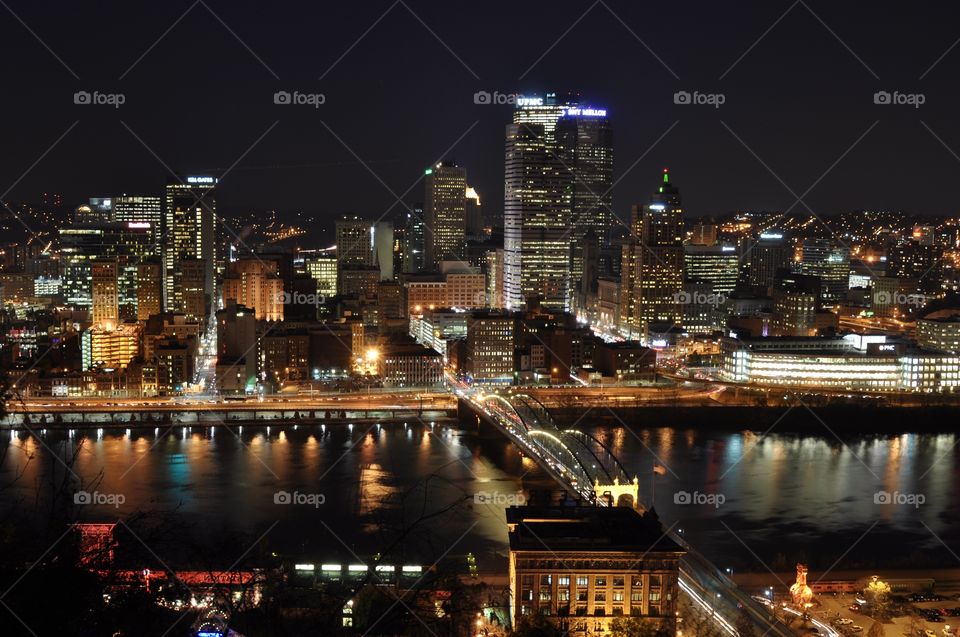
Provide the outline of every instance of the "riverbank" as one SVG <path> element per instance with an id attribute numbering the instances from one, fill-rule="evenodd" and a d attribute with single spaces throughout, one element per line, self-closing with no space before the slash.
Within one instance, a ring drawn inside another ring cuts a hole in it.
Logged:
<path id="1" fill-rule="evenodd" d="M 952 433 L 957 431 L 956 421 L 960 408 L 950 406 L 898 407 L 851 404 L 811 405 L 797 402 L 791 405 L 771 407 L 726 405 L 715 404 L 710 406 L 670 405 L 652 405 L 636 407 L 591 407 L 585 415 L 583 408 L 556 408 L 549 410 L 559 425 L 586 427 L 604 425 L 619 425 L 635 428 L 672 427 L 693 428 L 708 427 L 732 431 L 751 430 L 761 432 L 773 429 L 780 433 L 833 433 L 844 436 L 872 433 Z"/>

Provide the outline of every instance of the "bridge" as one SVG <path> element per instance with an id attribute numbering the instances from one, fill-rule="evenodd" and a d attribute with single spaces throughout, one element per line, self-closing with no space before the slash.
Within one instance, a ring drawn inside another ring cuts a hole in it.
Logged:
<path id="1" fill-rule="evenodd" d="M 527 394 L 511 394 L 505 397 L 497 393 L 487 393 L 455 381 L 456 392 L 472 410 L 503 433 L 574 497 L 603 506 L 624 505 L 646 510 L 639 498 L 639 482 L 636 476 L 631 477 L 610 449 L 592 435 L 575 429 L 560 429 L 541 402 Z M 795 633 L 782 623 L 774 619 L 768 605 L 741 591 L 731 579 L 692 546 L 670 526 L 666 535 L 687 550 L 680 567 L 679 586 L 694 604 L 708 613 L 725 635 L 740 637 L 734 625 L 739 613 L 744 610 L 762 634 L 774 637 L 795 637 Z M 813 619 L 823 637 L 840 637 L 835 629 L 822 622 Z"/>

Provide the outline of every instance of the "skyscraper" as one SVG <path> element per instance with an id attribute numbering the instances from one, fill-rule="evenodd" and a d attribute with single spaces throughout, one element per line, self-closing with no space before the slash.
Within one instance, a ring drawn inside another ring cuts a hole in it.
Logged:
<path id="1" fill-rule="evenodd" d="M 355 215 L 345 215 L 336 222 L 336 254 L 338 266 L 338 280 L 337 287 L 339 292 L 344 291 L 342 272 L 347 269 L 357 266 L 372 266 L 374 261 L 373 244 L 373 227 L 371 223 Z"/>
<path id="2" fill-rule="evenodd" d="M 466 240 L 466 170 L 450 162 L 440 162 L 425 171 L 425 194 L 424 221 L 425 229 L 426 267 L 433 270 L 438 269 L 440 261 L 463 260 Z"/>
<path id="3" fill-rule="evenodd" d="M 168 181 L 165 194 L 165 226 L 163 238 L 163 249 L 165 276 L 164 288 L 166 309 L 185 312 L 185 303 L 182 295 L 183 289 L 175 285 L 175 279 L 182 266 L 181 261 L 203 260 L 203 293 L 208 301 L 213 296 L 215 281 L 215 245 L 216 207 L 215 187 L 218 179 L 211 176 L 188 176 L 182 180 L 175 178 Z M 194 278 L 192 274 L 186 278 L 192 282 Z M 206 307 L 200 316 L 206 316 Z M 189 267 L 197 268 L 193 262 Z"/>
<path id="4" fill-rule="evenodd" d="M 504 282 L 505 306 L 509 309 L 520 309 L 532 298 L 537 298 L 545 308 L 561 310 L 568 309 L 570 269 L 570 196 L 566 174 L 546 134 L 543 123 L 511 123 L 506 128 L 504 226 Z"/>
<path id="5" fill-rule="evenodd" d="M 137 313 L 136 317 L 138 321 L 146 321 L 150 316 L 161 313 L 163 305 L 163 268 L 162 263 L 158 258 L 146 259 L 137 265 L 136 297 L 137 305 Z"/>
<path id="6" fill-rule="evenodd" d="M 118 263 L 116 259 L 96 259 L 91 264 L 92 316 L 92 325 L 109 331 L 114 329 L 119 323 L 118 278 Z"/>
<path id="7" fill-rule="evenodd" d="M 403 234 L 402 263 L 402 273 L 416 273 L 424 270 L 425 242 L 425 231 L 423 219 L 423 207 L 415 204 L 406 214 L 406 223 Z"/>
<path id="8" fill-rule="evenodd" d="M 136 224 L 149 223 L 152 237 L 156 252 L 156 256 L 160 256 L 159 248 L 162 236 L 163 220 L 163 209 L 161 198 L 156 196 L 120 195 L 112 198 L 112 213 L 114 221 Z"/>
<path id="9" fill-rule="evenodd" d="M 576 106 L 566 108 L 557 122 L 555 132 L 557 154 L 567 174 L 571 194 L 570 209 L 571 238 L 575 241 L 584 235 L 588 229 L 593 229 L 602 245 L 606 245 L 610 238 L 613 176 L 613 136 L 606 110 Z M 577 279 L 581 273 L 574 271 L 572 276 Z"/>
<path id="10" fill-rule="evenodd" d="M 624 247 L 624 258 L 621 268 L 621 329 L 631 338 L 649 339 L 652 329 L 661 332 L 681 323 L 682 310 L 680 301 L 683 291 L 684 258 L 682 205 L 679 191 L 670 183 L 668 170 L 664 169 L 663 182 L 648 204 L 633 207 L 631 228 L 633 236 Z"/>
<path id="11" fill-rule="evenodd" d="M 756 288 L 764 294 L 768 293 L 775 280 L 778 269 L 791 266 L 792 260 L 792 251 L 789 240 L 782 232 L 772 231 L 760 233 L 757 239 L 749 243 L 746 249 L 748 254 L 745 281 L 750 286 Z"/>
<path id="12" fill-rule="evenodd" d="M 824 305 L 831 306 L 838 302 L 846 299 L 846 294 L 849 287 L 850 263 L 850 249 L 841 243 L 831 239 L 805 239 L 803 245 L 801 267 L 802 273 L 819 277 L 822 285 L 821 299 Z"/>

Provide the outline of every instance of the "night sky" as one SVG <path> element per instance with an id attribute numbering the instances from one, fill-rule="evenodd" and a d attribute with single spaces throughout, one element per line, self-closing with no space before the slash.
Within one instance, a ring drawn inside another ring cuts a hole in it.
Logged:
<path id="1" fill-rule="evenodd" d="M 43 156 L 3 199 L 36 202 L 43 191 L 60 192 L 71 207 L 90 196 L 159 192 L 168 167 L 180 171 L 226 170 L 218 195 L 222 211 L 298 210 L 330 217 L 351 211 L 373 219 L 385 214 L 400 194 L 407 203 L 423 200 L 422 168 L 442 156 L 464 165 L 486 208 L 502 209 L 504 128 L 512 107 L 474 104 L 474 92 L 526 93 L 579 91 L 589 103 L 609 110 L 615 132 L 616 173 L 615 210 L 625 217 L 631 203 L 646 200 L 667 165 L 691 215 L 718 214 L 737 209 L 805 209 L 795 199 L 813 186 L 803 200 L 820 216 L 855 209 L 901 209 L 917 213 L 956 214 L 960 192 L 960 97 L 958 93 L 960 9 L 956 3 L 768 2 L 407 2 L 208 2 L 8 2 L 18 19 L 1 6 L 3 108 L 0 195 Z M 277 90 L 325 94 L 323 106 L 273 104 Z M 74 92 L 123 93 L 124 105 L 74 105 Z M 674 104 L 675 91 L 724 94 L 723 106 Z M 923 94 L 922 106 L 874 104 L 876 91 Z"/>

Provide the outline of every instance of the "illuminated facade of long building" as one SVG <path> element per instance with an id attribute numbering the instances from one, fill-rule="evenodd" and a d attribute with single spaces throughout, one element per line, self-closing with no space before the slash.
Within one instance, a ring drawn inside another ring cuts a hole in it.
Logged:
<path id="1" fill-rule="evenodd" d="M 425 259 L 426 269 L 437 270 L 441 261 L 460 260 L 464 258 L 466 239 L 466 170 L 449 162 L 439 162 L 425 171 L 425 195 L 424 216 L 425 238 Z"/>
<path id="2" fill-rule="evenodd" d="M 850 334 L 842 337 L 825 338 L 813 337 L 804 338 L 780 337 L 757 339 L 722 338 L 721 345 L 723 359 L 722 376 L 733 382 L 771 386 L 800 387 L 810 389 L 833 389 L 853 391 L 897 392 L 953 392 L 960 388 L 960 356 L 946 352 L 919 348 L 903 342 L 888 342 L 886 336 Z"/>
<path id="3" fill-rule="evenodd" d="M 165 275 L 164 286 L 165 306 L 168 311 L 185 312 L 187 303 L 182 294 L 183 288 L 177 285 L 176 276 L 183 260 L 201 260 L 203 264 L 203 293 L 206 299 L 212 299 L 214 289 L 216 260 L 215 247 L 216 207 L 215 187 L 218 179 L 210 176 L 189 176 L 182 180 L 173 179 L 167 183 L 165 194 L 165 227 L 163 252 Z M 206 315 L 206 305 L 201 315 Z"/>
<path id="4" fill-rule="evenodd" d="M 632 238 L 624 247 L 621 271 L 620 330 L 631 339 L 649 340 L 652 325 L 656 325 L 658 330 L 681 324 L 684 269 L 683 223 L 680 193 L 669 181 L 669 172 L 664 169 L 662 186 L 642 208 L 634 205 L 631 224 Z"/>

